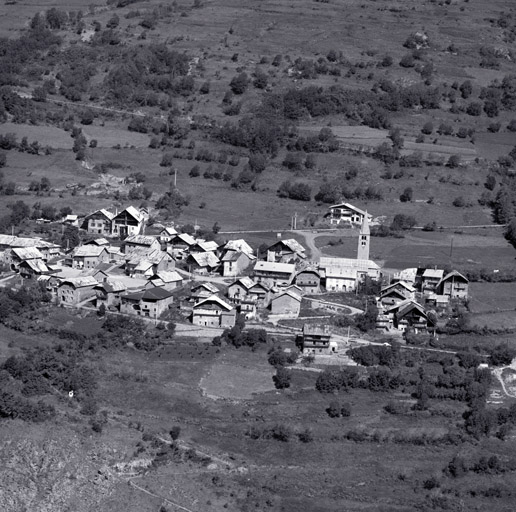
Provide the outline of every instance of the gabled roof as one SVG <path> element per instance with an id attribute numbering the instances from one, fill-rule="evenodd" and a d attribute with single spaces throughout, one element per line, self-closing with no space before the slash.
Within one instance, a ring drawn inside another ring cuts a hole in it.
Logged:
<path id="1" fill-rule="evenodd" d="M 252 255 L 254 251 L 244 239 L 238 239 L 236 240 L 231 240 L 227 241 L 225 245 L 223 246 L 223 250 L 238 250 L 250 255 Z"/>
<path id="2" fill-rule="evenodd" d="M 146 272 L 152 268 L 153 267 L 153 263 L 147 260 L 143 259 L 138 262 L 134 268 L 134 272 Z"/>
<path id="3" fill-rule="evenodd" d="M 258 261 L 254 268 L 255 271 L 266 272 L 276 272 L 288 274 L 291 274 L 295 272 L 295 264 L 283 263 L 272 262 L 264 261 Z"/>
<path id="4" fill-rule="evenodd" d="M 381 289 L 380 294 L 381 295 L 382 295 L 394 288 L 399 288 L 399 287 L 403 288 L 409 292 L 409 293 L 413 293 L 417 290 L 411 285 L 403 281 L 399 281 L 397 282 L 392 284 Z"/>
<path id="5" fill-rule="evenodd" d="M 299 295 L 302 295 L 303 293 L 303 292 L 302 288 L 295 284 L 292 284 L 282 289 L 285 291 L 291 291 Z"/>
<path id="6" fill-rule="evenodd" d="M 176 229 L 173 227 L 164 227 L 160 233 L 161 236 L 172 236 L 177 234 L 178 233 Z"/>
<path id="7" fill-rule="evenodd" d="M 163 282 L 164 283 L 170 283 L 174 282 L 183 281 L 183 277 L 176 271 L 161 271 L 156 274 L 150 277 L 149 280 L 159 280 Z"/>
<path id="8" fill-rule="evenodd" d="M 357 268 L 333 267 L 327 267 L 325 273 L 326 278 L 355 279 L 357 278 Z"/>
<path id="9" fill-rule="evenodd" d="M 415 309 L 419 312 L 427 319 L 427 315 L 423 306 L 422 306 L 418 303 L 414 301 L 410 301 L 406 302 L 404 300 L 404 302 L 399 308 L 397 313 L 397 317 L 399 318 L 404 316 L 411 311 Z"/>
<path id="10" fill-rule="evenodd" d="M 107 239 L 103 238 L 98 238 L 96 239 L 87 241 L 82 245 L 90 245 L 103 246 L 107 246 L 109 245 L 109 241 Z"/>
<path id="11" fill-rule="evenodd" d="M 105 209 L 99 209 L 87 215 L 86 214 L 85 220 L 86 220 L 94 215 L 99 214 L 103 215 L 105 217 L 110 221 L 115 217 L 115 214 Z"/>
<path id="12" fill-rule="evenodd" d="M 281 292 L 274 296 L 273 296 L 271 300 L 274 301 L 280 298 L 281 297 L 286 295 L 299 302 L 303 301 L 302 300 L 302 297 L 296 293 L 290 290 L 286 290 L 282 292 Z"/>
<path id="13" fill-rule="evenodd" d="M 219 293 L 220 290 L 213 284 L 209 282 L 202 282 L 197 285 L 193 286 L 191 290 L 193 292 L 197 291 L 199 289 L 203 288 L 212 293 L 212 294 Z"/>
<path id="14" fill-rule="evenodd" d="M 121 211 L 118 215 L 114 216 L 115 219 L 123 216 L 121 215 L 125 212 L 131 216 L 139 223 L 143 221 L 143 216 L 141 212 L 133 206 L 128 206 L 128 207 Z"/>
<path id="15" fill-rule="evenodd" d="M 380 266 L 371 260 L 367 260 L 347 258 L 321 257 L 319 263 L 319 269 L 323 268 L 326 269 L 326 275 L 329 268 L 336 268 L 353 269 L 357 271 L 379 270 Z"/>
<path id="16" fill-rule="evenodd" d="M 318 276 L 316 277 L 320 277 L 320 273 L 317 269 L 308 267 L 303 269 L 302 269 L 298 272 L 297 272 L 296 276 L 299 276 L 300 274 L 307 273 L 312 273 L 316 275 Z"/>
<path id="17" fill-rule="evenodd" d="M 20 266 L 27 266 L 33 270 L 36 273 L 42 274 L 46 273 L 50 273 L 51 271 L 43 261 L 38 259 L 32 259 L 30 260 L 26 260 L 21 263 Z"/>
<path id="18" fill-rule="evenodd" d="M 18 238 L 17 237 L 13 235 L 0 234 L 0 245 L 3 245 L 12 246 L 14 241 Z"/>
<path id="19" fill-rule="evenodd" d="M 109 281 L 101 283 L 100 283 L 93 288 L 98 289 L 99 289 L 103 290 L 108 293 L 114 293 L 126 291 L 127 287 L 122 281 L 118 280 L 112 280 L 114 281 Z"/>
<path id="20" fill-rule="evenodd" d="M 249 289 L 248 292 L 251 293 L 256 293 L 256 289 L 261 288 L 263 291 L 268 292 L 272 289 L 264 283 L 262 282 L 256 282 L 258 283 L 254 283 Z"/>
<path id="21" fill-rule="evenodd" d="M 92 245 L 84 245 L 77 247 L 73 250 L 71 254 L 72 258 L 77 257 L 98 257 L 102 252 L 106 251 L 106 248 L 102 246 Z"/>
<path id="22" fill-rule="evenodd" d="M 256 283 L 250 278 L 246 276 L 241 278 L 240 278 L 235 281 L 228 286 L 230 287 L 234 285 L 240 285 L 247 290 L 248 290 L 253 287 Z"/>
<path id="23" fill-rule="evenodd" d="M 442 278 L 438 284 L 438 286 L 448 280 L 458 278 L 456 279 L 462 280 L 466 282 L 470 281 L 463 275 L 454 269 L 443 277 Z"/>
<path id="24" fill-rule="evenodd" d="M 212 252 L 217 250 L 219 246 L 215 241 L 206 241 L 198 240 L 191 249 L 192 250 L 193 250 L 197 247 L 201 249 L 202 251 L 207 252 Z"/>
<path id="25" fill-rule="evenodd" d="M 184 243 L 189 246 L 195 245 L 196 241 L 191 235 L 190 235 L 186 233 L 179 233 L 172 237 L 173 238 L 169 241 L 173 244 L 175 240 L 178 240 Z"/>
<path id="26" fill-rule="evenodd" d="M 400 280 L 400 281 L 411 282 L 415 282 L 417 274 L 418 269 L 416 268 L 406 268 L 394 274 L 394 278 Z"/>
<path id="27" fill-rule="evenodd" d="M 42 253 L 35 247 L 27 247 L 23 248 L 13 248 L 12 251 L 18 258 L 22 260 L 37 259 L 43 259 L 44 257 Z"/>
<path id="28" fill-rule="evenodd" d="M 126 237 L 124 240 L 124 244 L 132 244 L 136 245 L 149 247 L 153 245 L 157 240 L 156 238 L 152 236 L 142 235 L 133 235 Z"/>
<path id="29" fill-rule="evenodd" d="M 225 311 L 230 311 L 234 308 L 232 306 L 219 297 L 215 295 L 212 295 L 200 301 L 192 307 L 195 309 L 203 306 L 209 303 L 214 303 L 218 304 L 221 308 L 227 310 Z"/>
<path id="30" fill-rule="evenodd" d="M 254 255 L 246 253 L 247 252 L 236 250 L 229 250 L 225 251 L 223 256 L 220 261 L 236 261 L 243 255 L 251 261 L 255 260 L 256 258 Z"/>
<path id="31" fill-rule="evenodd" d="M 346 208 L 360 214 L 365 216 L 366 212 L 348 203 L 340 203 L 335 205 L 329 206 L 330 211 L 331 210 L 337 208 L 341 209 Z M 372 215 L 368 214 L 367 214 L 370 219 L 372 218 Z"/>
<path id="32" fill-rule="evenodd" d="M 81 277 L 69 278 L 65 279 L 61 281 L 60 286 L 68 284 L 74 287 L 74 288 L 78 288 L 90 286 L 94 286 L 98 284 L 98 281 L 92 276 L 79 276 Z"/>
<path id="33" fill-rule="evenodd" d="M 327 324 L 314 324 L 304 323 L 303 326 L 303 334 L 318 335 L 331 335 L 331 326 Z"/>
<path id="34" fill-rule="evenodd" d="M 444 274 L 444 270 L 440 269 L 426 269 L 423 273 L 423 278 L 435 278 L 442 279 L 442 278 Z"/>
<path id="35" fill-rule="evenodd" d="M 149 288 L 145 290 L 122 296 L 123 299 L 134 300 L 138 301 L 142 300 L 147 301 L 157 301 L 169 298 L 173 296 L 173 293 L 169 291 L 162 287 L 155 287 L 153 288 Z"/>
<path id="36" fill-rule="evenodd" d="M 189 258 L 192 258 L 198 266 L 203 267 L 213 267 L 217 266 L 220 262 L 219 258 L 212 252 L 207 252 L 203 253 L 193 253 L 189 255 Z"/>
<path id="37" fill-rule="evenodd" d="M 305 249 L 297 240 L 293 239 L 287 239 L 283 240 L 279 240 L 269 246 L 269 249 L 273 247 L 278 244 L 283 245 L 289 250 L 298 254 L 302 256 L 305 251 Z"/>
<path id="38" fill-rule="evenodd" d="M 157 264 L 167 257 L 170 258 L 172 257 L 167 253 L 158 248 L 152 249 L 147 248 L 149 247 L 137 247 L 136 249 L 125 255 L 125 260 L 130 264 L 135 265 L 139 263 L 140 261 L 145 260 L 152 262 L 153 264 Z"/>

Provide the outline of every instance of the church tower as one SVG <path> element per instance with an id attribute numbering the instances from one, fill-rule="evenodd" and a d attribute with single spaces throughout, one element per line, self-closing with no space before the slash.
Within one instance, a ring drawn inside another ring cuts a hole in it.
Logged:
<path id="1" fill-rule="evenodd" d="M 357 260 L 369 260 L 370 244 L 370 231 L 368 221 L 368 213 L 366 212 L 364 216 L 360 231 L 359 239 L 358 243 Z"/>

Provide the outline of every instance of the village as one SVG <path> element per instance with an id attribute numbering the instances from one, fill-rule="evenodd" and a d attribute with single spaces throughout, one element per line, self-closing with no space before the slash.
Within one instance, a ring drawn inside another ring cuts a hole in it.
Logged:
<path id="1" fill-rule="evenodd" d="M 7 275 L 3 280 L 3 286 L 16 286 L 37 281 L 51 294 L 53 303 L 58 307 L 92 309 L 100 316 L 110 313 L 140 317 L 147 321 L 186 323 L 214 330 L 234 327 L 239 314 L 247 321 L 266 326 L 276 325 L 279 320 L 299 318 L 303 300 L 314 310 L 325 313 L 320 322 L 309 322 L 303 326 L 300 347 L 304 354 L 331 355 L 347 348 L 342 336 L 334 336 L 328 317 L 337 314 L 360 315 L 363 310 L 347 306 L 338 298 L 347 293 L 357 294 L 365 282 L 377 283 L 375 328 L 377 332 L 393 335 L 402 342 L 406 333 L 435 333 L 438 315 L 452 303 L 464 303 L 468 298 L 468 279 L 456 270 L 445 273 L 441 268 L 409 268 L 398 272 L 386 271 L 370 259 L 372 215 L 348 203 L 330 206 L 328 215 L 330 226 L 345 225 L 359 229 L 356 258 L 320 256 L 317 262 L 309 258 L 305 247 L 294 238 L 285 238 L 278 232 L 276 241 L 263 250 L 254 249 L 242 238 L 219 243 L 182 232 L 178 226 L 153 225 L 154 235 L 146 234 L 149 211 L 130 206 L 118 213 L 100 209 L 80 219 L 75 215 L 67 215 L 61 222 L 82 230 L 86 236 L 82 244 L 66 252 L 57 244 L 38 238 L 27 238 L 0 234 L 0 248 Z"/>

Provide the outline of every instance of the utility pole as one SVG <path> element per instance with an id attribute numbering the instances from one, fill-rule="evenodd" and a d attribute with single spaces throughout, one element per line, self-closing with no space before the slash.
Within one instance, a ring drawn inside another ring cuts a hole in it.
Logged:
<path id="1" fill-rule="evenodd" d="M 452 234 L 451 238 L 450 253 L 450 259 L 452 258 L 453 250 L 453 244 L 454 238 Z"/>
<path id="2" fill-rule="evenodd" d="M 174 169 L 174 188 L 177 188 L 177 169 Z"/>

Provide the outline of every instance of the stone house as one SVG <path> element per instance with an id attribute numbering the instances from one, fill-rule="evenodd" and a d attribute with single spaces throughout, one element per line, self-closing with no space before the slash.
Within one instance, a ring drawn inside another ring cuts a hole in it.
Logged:
<path id="1" fill-rule="evenodd" d="M 236 317 L 236 310 L 229 304 L 217 296 L 213 295 L 198 302 L 193 306 L 192 315 L 192 323 L 199 326 L 216 327 L 232 327 L 235 325 Z"/>
<path id="2" fill-rule="evenodd" d="M 121 295 L 120 313 L 122 313 L 157 319 L 165 312 L 169 309 L 169 307 L 173 302 L 173 293 L 160 287 L 152 288 L 128 294 Z"/>
<path id="3" fill-rule="evenodd" d="M 57 304 L 74 306 L 90 298 L 92 298 L 96 295 L 94 287 L 98 284 L 97 280 L 91 276 L 84 276 L 82 277 L 68 278 L 61 281 L 57 291 Z"/>
<path id="4" fill-rule="evenodd" d="M 291 291 L 284 291 L 272 297 L 270 304 L 271 313 L 279 315 L 287 315 L 293 317 L 297 317 L 299 314 L 302 299 L 301 296 Z"/>

